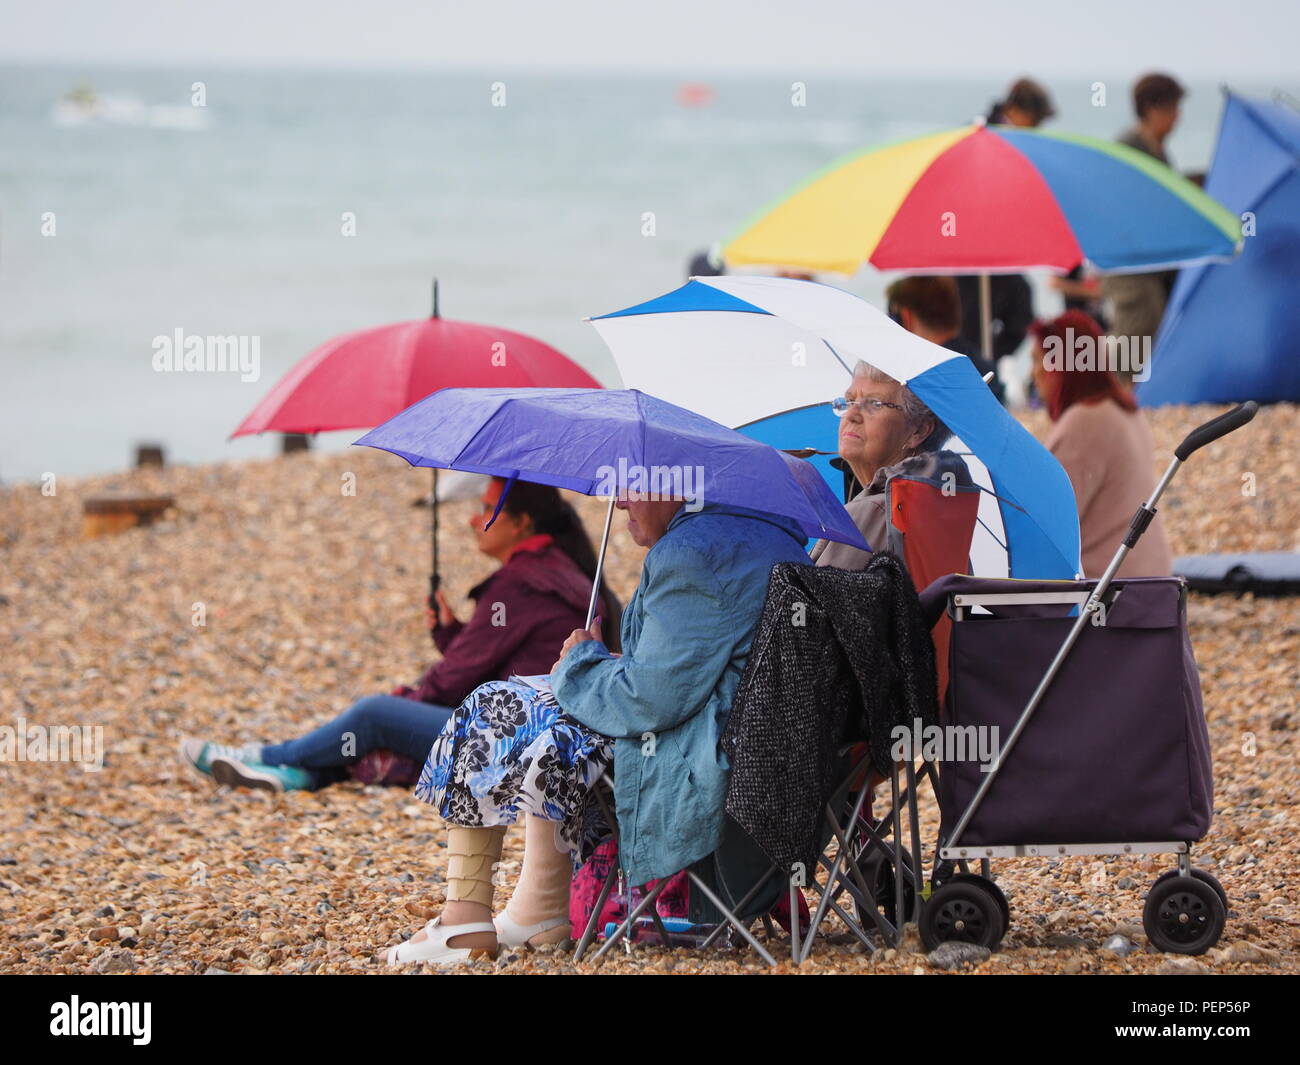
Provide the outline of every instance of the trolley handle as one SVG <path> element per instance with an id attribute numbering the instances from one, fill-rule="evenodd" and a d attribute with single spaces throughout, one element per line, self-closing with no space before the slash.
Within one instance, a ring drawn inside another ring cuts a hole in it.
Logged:
<path id="1" fill-rule="evenodd" d="M 1247 401 L 1191 431 L 1175 450 L 1175 456 L 1181 461 L 1186 461 L 1195 451 L 1249 423 L 1255 416 L 1258 410 L 1258 404 L 1254 401 Z"/>

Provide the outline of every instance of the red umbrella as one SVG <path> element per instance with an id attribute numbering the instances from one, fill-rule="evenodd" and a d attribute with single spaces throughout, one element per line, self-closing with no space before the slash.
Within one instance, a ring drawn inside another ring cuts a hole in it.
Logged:
<path id="1" fill-rule="evenodd" d="M 333 430 L 372 428 L 440 389 L 452 387 L 531 387 L 601 388 L 601 384 L 567 356 L 537 339 L 499 327 L 441 319 L 438 312 L 438 283 L 433 286 L 433 313 L 429 319 L 397 323 L 342 335 L 317 347 L 293 367 L 240 424 L 231 437 L 271 431 L 310 434 Z M 433 505 L 433 565 L 431 593 L 438 587 L 438 532 L 437 473 L 435 469 Z"/>

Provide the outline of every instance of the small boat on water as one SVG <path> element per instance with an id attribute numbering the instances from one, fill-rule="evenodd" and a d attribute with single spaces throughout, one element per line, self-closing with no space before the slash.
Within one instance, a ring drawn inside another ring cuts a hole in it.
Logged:
<path id="1" fill-rule="evenodd" d="M 53 104 L 50 120 L 56 125 L 69 127 L 96 124 L 127 126 L 145 126 L 157 129 L 197 130 L 205 129 L 209 118 L 205 108 L 186 105 L 159 104 L 150 106 L 135 94 L 100 94 L 89 82 L 81 82 Z"/>

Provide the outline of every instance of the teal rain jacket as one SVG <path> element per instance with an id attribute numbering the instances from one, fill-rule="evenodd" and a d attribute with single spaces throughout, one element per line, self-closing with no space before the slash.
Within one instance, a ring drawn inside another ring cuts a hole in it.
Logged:
<path id="1" fill-rule="evenodd" d="M 603 643 L 594 640 L 575 646 L 550 678 L 562 711 L 590 728 L 615 739 L 615 796 L 623 865 L 633 884 L 670 875 L 715 851 L 721 838 L 728 765 L 718 745 L 745 667 L 774 563 L 807 561 L 803 535 L 793 521 L 740 508 L 706 503 L 698 512 L 679 510 L 658 542 L 646 554 L 639 586 L 622 619 L 623 658 L 613 657 Z"/>

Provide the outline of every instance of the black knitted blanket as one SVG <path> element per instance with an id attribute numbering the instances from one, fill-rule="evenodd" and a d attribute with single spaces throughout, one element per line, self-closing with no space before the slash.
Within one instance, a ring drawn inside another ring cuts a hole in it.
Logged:
<path id="1" fill-rule="evenodd" d="M 725 809 L 781 869 L 789 871 L 799 861 L 809 878 L 815 873 L 823 810 L 844 771 L 836 752 L 847 743 L 868 741 L 874 766 L 887 776 L 893 769 L 891 730 L 919 718 L 923 727 L 937 722 L 936 678 L 933 645 L 916 593 L 901 560 L 889 553 L 875 553 L 864 571 L 786 563 L 774 565 L 750 656 L 721 743 L 731 765 Z"/>

